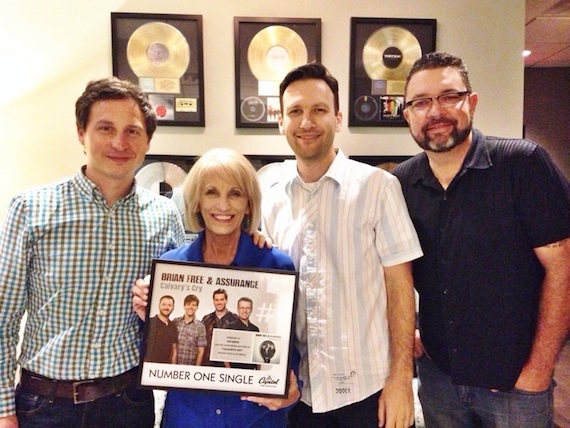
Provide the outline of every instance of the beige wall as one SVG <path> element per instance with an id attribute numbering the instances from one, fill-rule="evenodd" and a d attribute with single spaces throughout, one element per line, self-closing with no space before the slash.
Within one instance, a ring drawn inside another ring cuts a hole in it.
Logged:
<path id="1" fill-rule="evenodd" d="M 235 128 L 233 16 L 322 18 L 322 61 L 340 81 L 341 108 L 345 113 L 343 128 L 335 141 L 348 155 L 409 155 L 418 151 L 405 128 L 347 128 L 350 30 L 350 17 L 437 18 L 437 49 L 455 52 L 465 59 L 471 71 L 473 87 L 481 95 L 475 125 L 490 134 L 518 137 L 522 135 L 523 84 L 524 0 L 440 0 L 296 0 L 271 2 L 264 0 L 97 0 L 22 0 L 3 3 L 0 18 L 0 175 L 2 183 L 0 190 L 0 218 L 4 216 L 11 195 L 26 188 L 63 178 L 75 173 L 84 160 L 74 129 L 74 103 L 88 80 L 110 75 L 112 70 L 110 24 L 110 12 L 133 12 L 195 14 L 203 16 L 206 128 L 159 127 L 151 146 L 151 154 L 197 155 L 212 147 L 230 145 L 246 154 L 291 154 L 284 138 L 273 130 L 247 130 Z"/>

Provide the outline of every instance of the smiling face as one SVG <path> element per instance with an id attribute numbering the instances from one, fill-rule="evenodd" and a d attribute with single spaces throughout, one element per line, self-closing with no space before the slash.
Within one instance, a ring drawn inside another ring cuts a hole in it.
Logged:
<path id="1" fill-rule="evenodd" d="M 333 144 L 335 133 L 339 131 L 341 126 L 342 116 L 340 112 L 335 113 L 333 92 L 322 79 L 309 78 L 292 82 L 283 93 L 283 111 L 279 121 L 280 132 L 285 136 L 298 161 L 311 162 L 334 158 L 335 154 Z"/>
<path id="2" fill-rule="evenodd" d="M 227 300 L 225 294 L 221 293 L 215 293 L 213 297 L 213 303 L 215 308 L 217 312 L 223 312 L 226 310 Z"/>
<path id="3" fill-rule="evenodd" d="M 239 318 L 246 323 L 249 319 L 252 311 L 252 303 L 248 301 L 244 300 L 239 300 L 237 309 Z"/>
<path id="4" fill-rule="evenodd" d="M 87 158 L 86 177 L 102 188 L 110 183 L 118 183 L 122 185 L 131 185 L 135 171 L 142 163 L 150 145 L 150 141 L 146 131 L 144 118 L 139 106 L 133 99 L 113 99 L 96 101 L 91 107 L 88 120 L 84 129 L 78 128 L 79 141 L 83 145 Z"/>
<path id="5" fill-rule="evenodd" d="M 404 110 L 404 116 L 409 123 L 411 135 L 422 149 L 433 152 L 446 152 L 468 140 L 472 127 L 473 118 L 478 98 L 477 93 L 471 93 L 455 105 L 450 107 L 442 107 L 438 101 L 433 101 L 431 106 L 425 111 L 415 111 L 409 107 Z M 412 100 L 427 97 L 433 97 L 452 92 L 461 92 L 467 90 L 460 73 L 456 67 L 443 67 L 445 68 L 426 69 L 418 72 L 410 78 L 406 92 L 406 100 Z"/>
<path id="6" fill-rule="evenodd" d="M 174 302 L 171 298 L 167 297 L 165 297 L 160 300 L 159 305 L 159 312 L 163 317 L 168 318 L 172 312 L 174 308 Z"/>
<path id="7" fill-rule="evenodd" d="M 204 220 L 204 229 L 209 233 L 221 236 L 225 236 L 233 234 L 239 237 L 244 216 L 250 214 L 249 202 L 247 194 L 235 183 L 229 183 L 217 175 L 211 174 L 204 178 L 204 184 L 199 199 L 199 206 L 200 212 Z"/>
<path id="8" fill-rule="evenodd" d="M 198 308 L 198 303 L 195 301 L 191 301 L 189 302 L 184 304 L 185 315 L 190 319 L 193 319 Z"/>

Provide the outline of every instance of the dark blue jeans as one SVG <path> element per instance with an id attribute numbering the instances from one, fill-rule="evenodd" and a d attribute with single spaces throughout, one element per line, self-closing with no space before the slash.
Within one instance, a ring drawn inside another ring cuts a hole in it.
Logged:
<path id="1" fill-rule="evenodd" d="M 553 386 L 542 392 L 528 392 L 515 389 L 507 392 L 494 392 L 489 389 L 458 385 L 453 385 L 449 376 L 440 371 L 429 357 L 424 355 L 417 360 L 417 369 L 420 382 L 419 391 L 419 396 L 422 407 L 426 428 L 442 427 L 447 428 L 479 428 L 483 427 L 504 428 L 548 428 L 553 426 Z"/>
<path id="2" fill-rule="evenodd" d="M 73 400 L 64 398 L 52 398 L 24 392 L 18 389 L 16 395 L 16 408 L 19 428 L 152 428 L 154 424 L 154 398 L 151 390 L 137 390 L 134 386 L 125 390 L 120 394 L 103 398 L 90 403 L 80 404 L 74 404 Z"/>

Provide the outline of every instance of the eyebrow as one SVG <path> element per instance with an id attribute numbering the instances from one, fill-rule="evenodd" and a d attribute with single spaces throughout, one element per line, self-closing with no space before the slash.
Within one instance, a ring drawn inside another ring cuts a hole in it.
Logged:
<path id="1" fill-rule="evenodd" d="M 437 95 L 431 95 L 427 93 L 422 93 L 418 94 L 412 98 L 413 97 L 406 97 L 406 99 L 411 99 L 409 100 L 424 98 L 430 98 L 446 94 L 446 93 L 450 93 L 461 92 L 467 91 L 467 89 L 461 89 L 463 90 L 453 88 L 449 88 L 444 90 Z"/>

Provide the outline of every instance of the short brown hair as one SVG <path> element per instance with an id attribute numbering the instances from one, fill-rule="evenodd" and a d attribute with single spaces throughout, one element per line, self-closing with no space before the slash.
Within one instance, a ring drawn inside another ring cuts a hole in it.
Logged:
<path id="1" fill-rule="evenodd" d="M 288 86 L 292 83 L 296 81 L 310 79 L 316 79 L 323 80 L 328 85 L 332 92 L 334 97 L 334 101 L 335 115 L 339 110 L 339 98 L 338 87 L 339 87 L 337 79 L 328 71 L 326 67 L 319 63 L 310 63 L 298 67 L 290 71 L 283 80 L 280 85 L 279 99 L 280 101 L 281 114 L 284 115 L 283 106 L 283 95 Z"/>
<path id="2" fill-rule="evenodd" d="M 467 91 L 471 92 L 472 89 L 467 68 L 465 64 L 461 58 L 451 53 L 445 52 L 431 52 L 418 59 L 413 65 L 406 79 L 405 92 L 407 92 L 407 88 L 410 80 L 413 75 L 423 70 L 440 68 L 453 67 L 459 71 Z"/>
<path id="3" fill-rule="evenodd" d="M 102 100 L 115 100 L 132 99 L 138 104 L 144 119 L 146 133 L 150 142 L 157 126 L 157 120 L 156 115 L 146 95 L 140 87 L 128 81 L 119 79 L 115 77 L 111 77 L 92 81 L 87 84 L 86 88 L 82 95 L 78 98 L 75 105 L 76 123 L 77 127 L 84 131 L 88 123 L 92 105 L 96 102 Z"/>

